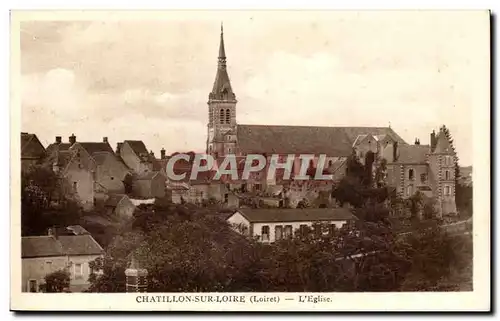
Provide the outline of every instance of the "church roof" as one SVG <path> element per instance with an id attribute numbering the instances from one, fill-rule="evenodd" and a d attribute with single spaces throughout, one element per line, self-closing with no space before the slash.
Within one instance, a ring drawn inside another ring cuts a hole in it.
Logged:
<path id="1" fill-rule="evenodd" d="M 212 91 L 209 95 L 209 99 L 224 100 L 235 100 L 235 95 L 232 89 L 227 71 L 225 49 L 224 45 L 223 30 L 221 25 L 221 30 L 219 50 L 218 64 L 217 71 Z"/>
<path id="2" fill-rule="evenodd" d="M 398 147 L 399 149 L 399 154 L 396 163 L 407 164 L 425 164 L 427 160 L 426 155 L 430 153 L 430 145 L 403 145 Z"/>
<path id="3" fill-rule="evenodd" d="M 404 145 L 408 144 L 389 127 L 326 127 L 304 126 L 245 125 L 238 125 L 237 130 L 238 144 L 240 151 L 245 154 L 255 153 L 280 154 L 325 154 L 331 156 L 348 156 L 352 154 L 352 145 L 358 136 L 367 134 L 378 135 L 389 135 L 400 144 Z"/>

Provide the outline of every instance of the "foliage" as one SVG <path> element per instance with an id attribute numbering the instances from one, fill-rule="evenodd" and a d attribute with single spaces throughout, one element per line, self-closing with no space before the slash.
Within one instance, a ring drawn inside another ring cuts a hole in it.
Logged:
<path id="1" fill-rule="evenodd" d="M 74 201 L 62 199 L 60 197 L 63 187 L 58 176 L 48 167 L 40 165 L 30 167 L 30 170 L 22 174 L 21 179 L 21 229 L 22 235 L 36 235 L 45 234 L 49 227 L 65 226 L 79 223 L 81 215 L 81 209 Z"/>
<path id="2" fill-rule="evenodd" d="M 453 151 L 455 154 L 454 160 L 455 166 L 455 184 L 458 185 L 458 182 L 460 177 L 460 173 L 459 160 L 457 155 L 456 157 L 456 152 L 455 148 L 453 144 L 453 140 L 450 132 L 448 128 L 444 125 L 443 124 L 442 128 L 445 135 L 449 142 L 451 147 L 452 147 Z"/>
<path id="3" fill-rule="evenodd" d="M 43 286 L 43 292 L 47 292 L 51 293 L 58 292 L 65 292 L 68 290 L 70 283 L 70 273 L 66 270 L 59 270 L 49 274 L 45 276 L 45 283 Z"/>
<path id="4" fill-rule="evenodd" d="M 455 196 L 456 204 L 458 211 L 462 217 L 468 217 L 472 216 L 473 210 L 473 185 L 467 186 L 460 183 L 456 185 L 456 192 Z"/>

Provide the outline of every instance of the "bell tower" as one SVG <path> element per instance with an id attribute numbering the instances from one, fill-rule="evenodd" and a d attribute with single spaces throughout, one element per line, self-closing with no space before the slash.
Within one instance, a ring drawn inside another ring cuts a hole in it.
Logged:
<path id="1" fill-rule="evenodd" d="M 221 23 L 221 29 L 218 62 L 216 75 L 212 91 L 209 94 L 208 104 L 209 114 L 207 127 L 208 131 L 206 153 L 216 157 L 231 154 L 235 154 L 236 142 L 236 106 L 237 100 L 231 86 L 227 70 L 224 40 L 223 27 Z"/>

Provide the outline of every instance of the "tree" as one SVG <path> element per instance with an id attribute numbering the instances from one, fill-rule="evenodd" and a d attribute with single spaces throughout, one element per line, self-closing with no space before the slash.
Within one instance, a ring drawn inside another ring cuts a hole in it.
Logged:
<path id="1" fill-rule="evenodd" d="M 29 171 L 22 174 L 21 179 L 21 229 L 22 235 L 36 235 L 45 234 L 49 227 L 79 224 L 80 212 L 80 208 L 74 201 L 62 199 L 63 187 L 60 179 L 49 167 L 41 165 L 31 166 Z"/>
<path id="2" fill-rule="evenodd" d="M 59 270 L 49 274 L 45 276 L 45 283 L 43 287 L 43 292 L 47 292 L 51 293 L 58 292 L 64 292 L 68 291 L 70 283 L 70 273 L 66 270 Z"/>
<path id="3" fill-rule="evenodd" d="M 453 144 L 453 140 L 450 132 L 448 128 L 444 125 L 443 124 L 442 129 L 443 131 L 450 144 L 450 145 L 453 150 L 455 154 L 454 160 L 455 166 L 455 185 L 457 185 L 459 184 L 460 172 L 459 159 L 456 153 L 456 152 L 455 148 Z"/>

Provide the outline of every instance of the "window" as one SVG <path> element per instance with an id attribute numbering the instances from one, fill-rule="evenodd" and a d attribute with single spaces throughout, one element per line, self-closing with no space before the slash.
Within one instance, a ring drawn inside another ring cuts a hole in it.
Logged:
<path id="1" fill-rule="evenodd" d="M 335 224 L 329 224 L 328 229 L 329 227 L 329 231 L 328 231 L 330 235 L 333 235 L 335 232 L 336 227 Z"/>
<path id="2" fill-rule="evenodd" d="M 331 160 L 329 161 L 328 162 L 328 167 L 331 167 L 333 163 L 333 161 Z"/>
<path id="3" fill-rule="evenodd" d="M 225 116 L 224 109 L 220 109 L 220 116 L 219 114 L 220 118 L 220 123 L 223 124 L 225 119 Z"/>
<path id="4" fill-rule="evenodd" d="M 45 264 L 45 269 L 46 271 L 44 272 L 51 273 L 52 271 L 52 262 L 50 261 L 46 261 Z"/>
<path id="5" fill-rule="evenodd" d="M 275 240 L 277 241 L 282 239 L 283 237 L 283 227 L 278 225 L 279 226 L 275 226 Z"/>
<path id="6" fill-rule="evenodd" d="M 114 177 L 109 178 L 112 180 L 114 180 Z"/>
<path id="7" fill-rule="evenodd" d="M 409 196 L 413 195 L 413 185 L 409 185 L 407 188 L 407 196 Z"/>
<path id="8" fill-rule="evenodd" d="M 226 118 L 226 124 L 230 124 L 231 114 L 231 113 L 230 109 L 226 109 L 226 116 L 225 114 Z"/>
<path id="9" fill-rule="evenodd" d="M 427 175 L 424 173 L 425 174 L 421 174 L 420 177 L 421 183 L 425 183 L 427 179 Z"/>
<path id="10" fill-rule="evenodd" d="M 28 292 L 38 292 L 38 284 L 37 280 L 33 279 L 30 279 L 28 283 Z"/>
<path id="11" fill-rule="evenodd" d="M 261 237 L 262 241 L 269 241 L 269 226 L 265 225 L 266 226 L 262 226 L 261 233 Z"/>
<path id="12" fill-rule="evenodd" d="M 447 196 L 451 195 L 451 187 L 447 185 L 444 187 L 444 195 Z"/>
<path id="13" fill-rule="evenodd" d="M 300 234 L 305 235 L 307 230 L 307 225 L 305 224 L 301 224 L 299 228 Z"/>
<path id="14" fill-rule="evenodd" d="M 450 175 L 448 170 L 446 170 L 445 173 L 445 180 L 449 180 L 449 177 Z"/>
<path id="15" fill-rule="evenodd" d="M 284 237 L 287 238 L 291 238 L 292 236 L 292 226 L 290 225 L 285 225 L 284 230 Z"/>
<path id="16" fill-rule="evenodd" d="M 414 180 L 414 171 L 413 169 L 409 169 L 409 173 L 408 174 L 409 180 Z"/>
<path id="17" fill-rule="evenodd" d="M 83 268 L 82 264 L 75 264 L 74 267 L 74 271 L 75 279 L 79 279 L 83 277 Z"/>
<path id="18" fill-rule="evenodd" d="M 73 182 L 73 192 L 77 192 L 77 182 Z"/>

